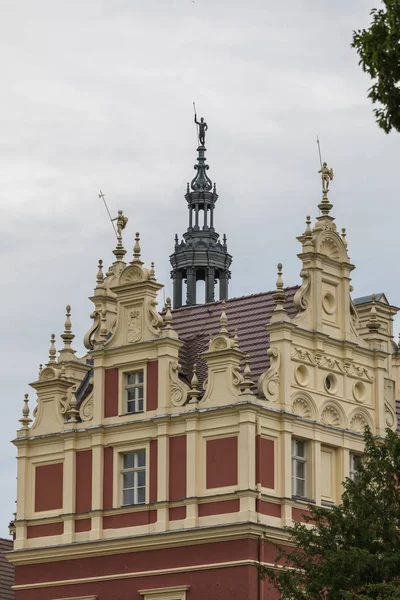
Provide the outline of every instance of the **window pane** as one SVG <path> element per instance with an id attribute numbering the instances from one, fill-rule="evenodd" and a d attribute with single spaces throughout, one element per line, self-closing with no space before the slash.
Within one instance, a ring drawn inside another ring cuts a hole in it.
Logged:
<path id="1" fill-rule="evenodd" d="M 134 486 L 134 473 L 133 471 L 129 471 L 123 474 L 123 487 L 124 489 L 129 488 L 133 488 Z"/>
<path id="2" fill-rule="evenodd" d="M 128 402 L 134 400 L 137 396 L 137 388 L 131 388 L 127 390 L 127 398 Z"/>
<path id="3" fill-rule="evenodd" d="M 135 402 L 133 401 L 127 403 L 127 413 L 132 413 L 136 412 L 135 407 Z"/>
<path id="4" fill-rule="evenodd" d="M 303 480 L 297 479 L 296 482 L 296 495 L 300 496 L 305 497 L 305 481 Z"/>
<path id="5" fill-rule="evenodd" d="M 123 457 L 123 467 L 124 469 L 133 468 L 134 466 L 134 453 L 130 453 L 128 454 L 124 454 Z"/>
<path id="6" fill-rule="evenodd" d="M 145 503 L 145 489 L 144 487 L 142 488 L 138 488 L 138 503 Z"/>
<path id="7" fill-rule="evenodd" d="M 305 463 L 303 462 L 297 462 L 296 469 L 297 472 L 296 473 L 297 478 L 305 479 Z"/>
<path id="8" fill-rule="evenodd" d="M 141 487 L 145 486 L 145 471 L 143 470 L 144 471 L 140 471 L 136 474 L 138 475 L 138 479 L 137 483 L 139 487 Z"/>
<path id="9" fill-rule="evenodd" d="M 304 441 L 296 440 L 294 440 L 294 455 L 297 456 L 301 457 L 305 457 L 305 445 Z"/>
<path id="10" fill-rule="evenodd" d="M 134 490 L 132 489 L 128 489 L 130 490 L 124 490 L 123 493 L 123 504 L 126 505 L 130 505 L 134 504 Z"/>
<path id="11" fill-rule="evenodd" d="M 136 383 L 136 373 L 132 373 L 127 376 L 127 383 L 128 385 L 132 385 L 132 384 Z"/>
<path id="12" fill-rule="evenodd" d="M 141 400 L 138 400 L 138 412 L 143 412 L 143 399 L 139 399 Z"/>
<path id="13" fill-rule="evenodd" d="M 137 452 L 138 458 L 138 466 L 145 466 L 145 452 L 144 450 L 142 451 Z"/>
<path id="14" fill-rule="evenodd" d="M 143 383 L 143 371 L 139 371 L 138 374 L 138 383 L 144 384 Z"/>

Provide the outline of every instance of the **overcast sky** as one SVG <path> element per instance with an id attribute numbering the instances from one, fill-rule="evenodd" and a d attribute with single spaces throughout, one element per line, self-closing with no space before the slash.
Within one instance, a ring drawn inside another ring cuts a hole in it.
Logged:
<path id="1" fill-rule="evenodd" d="M 397 264 L 399 242 L 398 161 L 399 134 L 386 135 L 377 127 L 366 92 L 371 82 L 359 67 L 356 52 L 350 48 L 352 30 L 369 24 L 369 10 L 378 0 L 288 0 L 279 3 L 268 0 L 55 0 L 0 0 L 1 125 L 0 130 L 0 238 L 2 277 L 1 312 L 1 376 L 0 463 L 2 479 L 0 535 L 5 535 L 14 510 L 16 461 L 14 448 L 9 441 L 15 436 L 24 396 L 37 374 L 38 365 L 47 361 L 50 333 L 62 334 L 66 303 L 71 303 L 75 349 L 82 351 L 82 336 L 91 324 L 89 296 L 93 290 L 99 257 L 109 265 L 116 240 L 97 191 L 103 189 L 113 215 L 121 208 L 130 219 L 123 239 L 130 255 L 136 229 L 141 233 L 142 256 L 146 262 L 155 261 L 157 278 L 165 284 L 167 295 L 171 293 L 169 260 L 175 233 L 183 233 L 187 226 L 186 183 L 194 174 L 196 140 L 192 101 L 208 122 L 207 154 L 211 179 L 217 182 L 219 197 L 215 217 L 216 230 L 228 235 L 228 248 L 233 257 L 230 297 L 274 289 L 277 262 L 283 262 L 285 285 L 298 284 L 301 265 L 296 255 L 301 250 L 295 237 L 303 232 L 306 214 L 317 216 L 320 188 L 316 134 L 320 135 L 323 157 L 335 171 L 330 197 L 338 226 L 347 228 L 350 257 L 357 267 L 353 279 L 355 296 L 384 291 L 392 304 L 400 305 Z M 30 393 L 33 409 L 35 392 Z"/>

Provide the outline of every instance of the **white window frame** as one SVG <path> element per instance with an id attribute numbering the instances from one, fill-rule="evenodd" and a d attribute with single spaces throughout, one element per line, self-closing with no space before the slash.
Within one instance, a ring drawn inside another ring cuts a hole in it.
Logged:
<path id="1" fill-rule="evenodd" d="M 307 497 L 307 445 L 306 441 L 296 438 L 292 438 L 291 450 L 292 488 L 292 496 L 304 498 Z M 300 463 L 304 465 L 304 477 L 302 478 L 297 476 L 297 467 Z M 302 444 L 304 450 L 303 455 L 297 454 L 297 444 Z M 303 482 L 303 493 L 299 493 L 299 481 Z"/>
<path id="2" fill-rule="evenodd" d="M 176 586 L 164 588 L 154 588 L 150 589 L 138 590 L 138 593 L 144 597 L 143 600 L 186 600 L 186 593 L 190 588 L 189 584 L 182 586 Z"/>
<path id="3" fill-rule="evenodd" d="M 147 477 L 147 473 L 148 453 L 146 452 L 146 448 L 141 448 L 121 453 L 120 458 L 121 495 L 121 507 L 130 506 L 144 506 L 147 502 L 147 490 L 148 486 Z M 125 487 L 125 483 L 124 479 L 126 474 L 133 473 L 134 480 L 133 487 Z M 124 468 L 124 457 L 132 454 L 134 458 L 133 463 L 134 463 L 133 467 Z M 133 490 L 133 502 L 127 503 L 124 502 L 124 491 Z M 138 475 L 140 472 L 144 472 L 144 486 L 138 486 Z M 138 500 L 139 490 L 144 488 L 144 500 L 139 502 Z M 144 465 L 139 465 L 139 455 L 144 453 Z"/>
<path id="4" fill-rule="evenodd" d="M 358 470 L 355 466 L 355 460 L 353 459 L 359 460 L 361 463 L 362 457 L 362 455 L 358 453 L 354 452 L 349 452 L 349 478 L 353 481 L 357 480 L 356 479 L 358 474 Z"/>
<path id="5" fill-rule="evenodd" d="M 124 391 L 125 413 L 128 414 L 140 414 L 144 412 L 145 408 L 145 386 L 144 388 L 145 373 L 144 369 L 137 369 L 129 372 L 124 373 L 125 382 Z M 134 376 L 139 379 L 140 375 L 142 376 L 142 382 L 136 381 L 129 383 L 129 377 Z M 136 393 L 134 399 L 129 399 L 129 391 L 133 390 L 139 394 L 136 398 Z M 129 406 L 130 402 L 134 404 L 134 410 L 129 410 Z M 140 410 L 140 403 L 142 404 L 142 408 Z"/>

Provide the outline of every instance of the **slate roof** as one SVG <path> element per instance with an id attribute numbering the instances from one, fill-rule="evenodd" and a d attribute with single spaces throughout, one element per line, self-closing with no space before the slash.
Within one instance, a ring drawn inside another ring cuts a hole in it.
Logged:
<path id="1" fill-rule="evenodd" d="M 11 588 L 14 584 L 14 567 L 7 560 L 4 555 L 4 553 L 13 550 L 13 544 L 12 540 L 0 538 L 0 600 L 14 600 L 15 597 L 14 592 Z"/>
<path id="2" fill-rule="evenodd" d="M 272 291 L 230 299 L 226 301 L 226 312 L 228 320 L 228 330 L 232 337 L 237 329 L 239 340 L 240 351 L 249 354 L 253 381 L 257 382 L 260 374 L 268 368 L 269 360 L 266 351 L 269 346 L 269 336 L 264 327 L 270 320 L 275 304 Z M 184 377 L 190 382 L 193 370 L 193 364 L 197 363 L 197 373 L 201 384 L 205 378 L 207 371 L 205 359 L 199 355 L 208 349 L 210 335 L 215 335 L 219 330 L 220 326 L 219 321 L 221 313 L 221 301 L 211 303 L 184 307 L 173 310 L 173 327 L 178 333 L 180 338 L 184 343 L 180 351 L 180 362 L 182 366 Z M 286 296 L 285 307 L 291 317 L 297 312 L 293 305 L 293 297 L 299 286 L 286 288 Z"/>
<path id="3" fill-rule="evenodd" d="M 353 304 L 356 305 L 373 302 L 372 301 L 372 295 L 369 295 L 365 296 L 356 298 L 353 300 Z M 383 298 L 387 303 L 387 301 L 386 297 L 384 293 L 377 293 L 379 294 L 375 294 L 375 301 L 379 301 Z"/>

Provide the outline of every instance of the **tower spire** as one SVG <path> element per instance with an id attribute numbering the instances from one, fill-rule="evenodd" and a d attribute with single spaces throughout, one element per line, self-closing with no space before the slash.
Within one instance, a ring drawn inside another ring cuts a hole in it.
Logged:
<path id="1" fill-rule="evenodd" d="M 183 303 L 183 283 L 186 282 L 186 305 L 194 305 L 203 301 L 207 303 L 215 301 L 215 283 L 219 280 L 219 299 L 224 300 L 228 298 L 228 286 L 232 256 L 228 253 L 225 234 L 221 243 L 219 234 L 215 231 L 214 222 L 214 211 L 218 196 L 215 185 L 207 174 L 209 167 L 206 161 L 205 133 L 209 128 L 202 117 L 199 122 L 195 114 L 195 121 L 199 128 L 199 145 L 197 149 L 197 163 L 194 167 L 196 174 L 187 188 L 185 196 L 189 211 L 189 222 L 187 230 L 183 235 L 183 239 L 180 244 L 175 236 L 174 252 L 170 257 L 172 269 L 171 274 L 173 281 L 173 308 L 180 308 Z M 199 280 L 205 282 L 205 299 L 196 298 L 196 285 Z"/>

